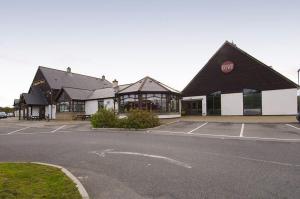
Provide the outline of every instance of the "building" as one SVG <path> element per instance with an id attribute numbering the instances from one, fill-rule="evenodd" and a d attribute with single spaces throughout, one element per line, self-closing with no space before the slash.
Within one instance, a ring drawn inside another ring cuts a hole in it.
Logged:
<path id="1" fill-rule="evenodd" d="M 13 102 L 19 119 L 42 119 L 46 118 L 53 119 L 72 119 L 79 115 L 91 115 L 98 111 L 99 108 L 105 108 L 114 110 L 118 114 L 125 115 L 129 109 L 135 108 L 139 108 L 151 111 L 157 113 L 161 118 L 172 117 L 180 117 L 180 92 L 177 91 L 149 77 L 146 77 L 133 84 L 118 85 L 118 81 L 109 82 L 104 75 L 100 78 L 73 73 L 69 67 L 64 71 L 40 66 L 36 73 L 28 93 L 22 93 L 19 98 Z"/>
<path id="2" fill-rule="evenodd" d="M 119 113 L 123 114 L 127 112 L 131 109 L 135 109 L 136 108 L 150 111 L 159 114 L 159 118 L 172 118 L 181 116 L 181 97 L 179 92 L 154 79 L 150 77 L 146 77 L 142 79 L 119 90 L 116 94 L 117 101 L 119 106 Z"/>
<path id="3" fill-rule="evenodd" d="M 182 91 L 182 99 L 183 113 L 189 115 L 295 115 L 297 112 L 297 90 L 298 86 L 293 82 L 276 71 L 270 66 L 266 65 L 239 48 L 234 44 L 226 41 L 199 72 Z"/>

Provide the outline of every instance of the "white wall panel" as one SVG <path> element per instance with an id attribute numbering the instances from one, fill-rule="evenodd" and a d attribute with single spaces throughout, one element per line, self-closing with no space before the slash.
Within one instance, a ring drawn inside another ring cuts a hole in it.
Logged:
<path id="1" fill-rule="evenodd" d="M 293 115 L 297 113 L 297 89 L 295 88 L 293 89 L 272 90 L 266 91 L 262 91 L 262 114 L 265 115 Z"/>
<path id="2" fill-rule="evenodd" d="M 231 93 L 229 94 L 221 94 L 221 115 L 243 115 L 243 93 Z"/>
<path id="3" fill-rule="evenodd" d="M 93 100 L 89 101 L 85 101 L 85 113 L 89 115 L 96 113 L 98 109 L 98 101 L 96 100 Z"/>

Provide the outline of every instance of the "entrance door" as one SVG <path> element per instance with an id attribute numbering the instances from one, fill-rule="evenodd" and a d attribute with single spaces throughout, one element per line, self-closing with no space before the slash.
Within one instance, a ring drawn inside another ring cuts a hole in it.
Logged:
<path id="1" fill-rule="evenodd" d="M 40 106 L 39 109 L 39 117 L 43 119 L 45 118 L 45 106 Z"/>
<path id="2" fill-rule="evenodd" d="M 221 92 L 219 91 L 214 93 L 213 93 L 209 95 L 207 95 L 207 114 L 210 115 L 221 115 Z"/>
<path id="3" fill-rule="evenodd" d="M 194 101 L 183 101 L 183 107 L 186 113 L 186 115 L 202 115 L 202 100 L 196 100 Z"/>

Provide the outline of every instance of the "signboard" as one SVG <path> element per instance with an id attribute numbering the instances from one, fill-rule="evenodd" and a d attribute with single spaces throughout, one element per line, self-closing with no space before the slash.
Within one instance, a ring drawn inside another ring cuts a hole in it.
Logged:
<path id="1" fill-rule="evenodd" d="M 33 82 L 33 84 L 31 85 L 36 86 L 42 84 L 46 83 L 45 82 L 45 80 L 40 80 Z"/>
<path id="2" fill-rule="evenodd" d="M 226 61 L 222 63 L 224 64 L 221 65 L 221 69 L 223 73 L 227 73 L 226 74 L 231 72 L 234 68 L 234 63 L 230 61 Z"/>

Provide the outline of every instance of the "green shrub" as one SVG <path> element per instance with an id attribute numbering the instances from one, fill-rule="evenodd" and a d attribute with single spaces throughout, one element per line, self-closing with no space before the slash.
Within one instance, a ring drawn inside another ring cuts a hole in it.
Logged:
<path id="1" fill-rule="evenodd" d="M 116 127 L 117 123 L 118 123 L 118 119 L 113 110 L 103 109 L 101 109 L 96 112 L 96 113 L 92 115 L 91 119 L 91 123 L 94 128 L 111 128 Z"/>
<path id="2" fill-rule="evenodd" d="M 126 129 L 127 128 L 131 128 L 138 129 L 151 128 L 159 125 L 159 120 L 157 116 L 151 112 L 143 110 L 139 110 L 137 109 L 135 110 L 131 110 L 127 116 L 125 124 Z"/>
<path id="3" fill-rule="evenodd" d="M 143 110 L 131 110 L 128 114 L 126 118 L 119 118 L 114 114 L 113 110 L 101 109 L 91 117 L 91 123 L 94 128 L 120 128 L 141 129 L 150 128 L 160 125 L 159 120 L 157 116 L 151 112 Z"/>

